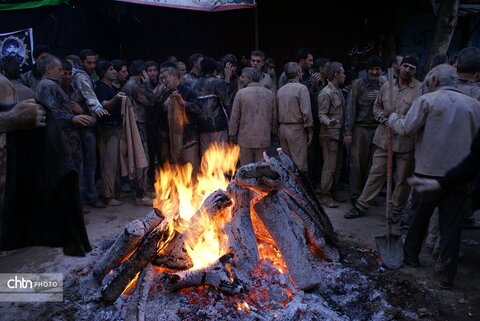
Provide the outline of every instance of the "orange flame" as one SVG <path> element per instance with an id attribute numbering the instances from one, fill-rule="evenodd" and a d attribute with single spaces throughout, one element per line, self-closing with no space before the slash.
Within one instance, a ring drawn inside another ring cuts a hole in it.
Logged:
<path id="1" fill-rule="evenodd" d="M 227 244 L 220 239 L 218 232 L 229 219 L 230 208 L 225 210 L 214 218 L 205 213 L 199 213 L 193 225 L 190 221 L 193 215 L 198 211 L 206 197 L 218 189 L 226 190 L 230 180 L 235 172 L 239 156 L 239 147 L 235 145 L 223 145 L 213 144 L 207 150 L 202 159 L 200 172 L 197 177 L 192 177 L 193 168 L 191 164 L 181 165 L 173 165 L 167 164 L 160 170 L 155 184 L 156 196 L 154 207 L 160 210 L 168 221 L 175 221 L 175 230 L 187 236 L 186 243 L 188 253 L 192 259 L 195 269 L 206 267 L 226 253 L 226 249 L 222 248 L 221 244 Z"/>

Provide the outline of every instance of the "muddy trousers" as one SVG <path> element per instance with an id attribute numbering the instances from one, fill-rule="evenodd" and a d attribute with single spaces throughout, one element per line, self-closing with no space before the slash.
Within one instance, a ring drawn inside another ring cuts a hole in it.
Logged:
<path id="1" fill-rule="evenodd" d="M 115 187 L 119 170 L 120 140 L 122 128 L 121 126 L 100 126 L 98 130 L 98 145 L 100 158 L 102 193 L 104 198 L 109 199 L 115 197 Z"/>
<path id="2" fill-rule="evenodd" d="M 267 152 L 268 148 L 251 148 L 240 146 L 240 166 L 242 166 L 251 163 L 259 162 L 263 162 L 264 160 L 263 156 L 263 152 Z"/>
<path id="3" fill-rule="evenodd" d="M 202 158 L 206 151 L 212 144 L 216 144 L 220 146 L 224 145 L 228 143 L 228 134 L 227 130 L 220 130 L 222 131 L 211 132 L 201 133 L 199 134 L 200 148 L 200 152 L 201 158 Z"/>
<path id="4" fill-rule="evenodd" d="M 280 124 L 279 131 L 280 145 L 283 151 L 291 158 L 293 162 L 298 168 L 300 172 L 306 173 L 308 172 L 307 149 L 307 133 L 303 125 L 304 124 Z"/>
<path id="5" fill-rule="evenodd" d="M 352 196 L 358 197 L 361 193 L 368 176 L 372 161 L 375 146 L 373 143 L 373 138 L 376 128 L 358 127 L 353 127 L 352 144 L 350 150 L 350 173 L 349 177 Z"/>
<path id="6" fill-rule="evenodd" d="M 97 162 L 96 145 L 96 138 L 95 133 L 93 128 L 82 128 L 79 132 L 82 147 L 83 165 L 83 181 L 81 178 L 80 180 L 83 184 L 83 197 L 82 201 L 87 202 L 85 203 L 89 204 L 93 203 L 99 199 L 99 197 L 95 181 L 95 174 Z"/>
<path id="7" fill-rule="evenodd" d="M 342 153 L 343 149 L 340 145 L 340 142 L 329 137 L 321 137 L 320 142 L 322 147 L 322 151 L 324 163 L 323 163 L 321 179 L 320 188 L 320 192 L 321 196 L 330 196 L 332 187 L 334 182 L 339 174 L 342 157 Z"/>
<path id="8" fill-rule="evenodd" d="M 395 179 L 395 184 L 392 195 L 393 211 L 396 212 L 401 212 L 406 204 L 410 189 L 407 180 L 413 173 L 414 167 L 414 152 L 409 152 L 403 153 L 393 152 L 392 155 L 394 164 L 396 168 L 394 179 Z M 359 198 L 356 203 L 362 210 L 369 210 L 369 204 L 381 191 L 387 177 L 387 151 L 378 147 L 373 156 L 372 164 L 367 181 Z"/>
<path id="9" fill-rule="evenodd" d="M 135 194 L 136 198 L 141 198 L 145 196 L 147 191 L 147 175 L 148 167 L 143 168 L 139 168 L 135 169 L 134 180 L 134 184 Z M 147 136 L 145 123 L 137 122 L 137 126 L 138 130 L 144 150 L 147 163 L 149 162 L 148 153 Z"/>
<path id="10" fill-rule="evenodd" d="M 411 224 L 407 233 L 404 245 L 405 258 L 406 257 L 412 260 L 417 260 L 425 237 L 429 226 L 430 219 L 434 212 L 436 205 L 439 209 L 440 254 L 436 268 L 438 273 L 452 281 L 457 271 L 457 264 L 461 238 L 461 232 L 464 220 L 463 205 L 466 201 L 466 197 L 468 189 L 466 185 L 461 185 L 447 191 L 443 190 L 420 193 L 414 190 L 412 192 L 411 201 L 412 205 L 411 212 L 412 216 Z"/>

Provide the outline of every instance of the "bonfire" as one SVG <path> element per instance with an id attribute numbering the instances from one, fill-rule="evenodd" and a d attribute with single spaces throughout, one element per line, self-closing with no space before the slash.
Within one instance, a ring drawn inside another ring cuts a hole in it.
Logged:
<path id="1" fill-rule="evenodd" d="M 340 259 L 335 246 L 336 235 L 328 218 L 309 187 L 303 180 L 290 158 L 279 149 L 277 158 L 265 156 L 265 162 L 249 164 L 236 170 L 239 154 L 239 146 L 211 146 L 202 160 L 200 174 L 194 178 L 191 165 L 178 166 L 165 165 L 158 174 L 155 186 L 156 196 L 153 207 L 146 217 L 132 222 L 123 230 L 110 248 L 94 266 L 93 275 L 100 285 L 103 301 L 114 304 L 120 296 L 128 296 L 126 320 L 145 320 L 145 307 L 150 291 L 174 292 L 186 294 L 208 288 L 234 298 L 235 309 L 252 312 L 251 304 L 260 301 L 267 291 L 259 291 L 258 279 L 281 280 L 278 290 L 280 304 L 287 305 L 297 291 L 314 291 L 320 283 L 315 269 L 319 261 L 336 262 Z"/>

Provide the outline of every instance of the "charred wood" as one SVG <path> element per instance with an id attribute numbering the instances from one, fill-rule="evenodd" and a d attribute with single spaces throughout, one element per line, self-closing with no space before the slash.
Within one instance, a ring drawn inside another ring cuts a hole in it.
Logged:
<path id="1" fill-rule="evenodd" d="M 259 258 L 257 242 L 250 213 L 250 202 L 252 198 L 252 193 L 250 190 L 240 187 L 233 181 L 229 185 L 227 190 L 235 201 L 231 213 L 231 219 L 224 227 L 224 232 L 228 237 L 228 242 L 229 252 L 233 254 L 232 264 L 238 269 L 248 274 L 257 266 Z"/>
<path id="2" fill-rule="evenodd" d="M 112 304 L 120 296 L 127 286 L 145 266 L 153 260 L 157 254 L 157 252 L 169 239 L 171 233 L 170 228 L 170 223 L 163 221 L 160 225 L 155 228 L 146 238 L 139 248 L 124 262 L 114 272 L 111 278 L 101 290 L 102 296 L 105 301 Z"/>
<path id="3" fill-rule="evenodd" d="M 117 267 L 130 256 L 143 240 L 164 218 L 158 209 L 152 209 L 146 217 L 135 220 L 128 224 L 122 232 L 118 236 L 113 244 L 95 265 L 93 269 L 93 276 L 100 285 L 107 273 Z"/>
<path id="4" fill-rule="evenodd" d="M 207 267 L 201 269 L 195 270 L 182 271 L 175 273 L 165 273 L 161 275 L 158 281 L 162 287 L 169 291 L 176 291 L 185 288 L 195 286 L 208 285 L 214 287 L 227 294 L 236 294 L 241 292 L 243 288 L 235 278 L 231 271 L 230 262 L 232 255 L 227 253 L 215 262 Z"/>
<path id="5" fill-rule="evenodd" d="M 300 174 L 289 157 L 280 148 L 278 152 L 279 153 L 280 161 L 272 157 L 268 162 L 273 170 L 277 171 L 280 175 L 281 179 L 283 183 L 282 188 L 292 199 L 304 209 L 306 214 L 310 217 L 309 220 L 314 223 L 318 231 L 323 231 L 323 236 L 330 245 L 335 246 L 337 239 L 336 234 L 330 221 L 323 208 L 318 201 L 313 192 L 310 185 L 302 180 Z"/>
<path id="6" fill-rule="evenodd" d="M 266 196 L 254 205 L 255 212 L 262 221 L 272 237 L 277 247 L 282 254 L 290 275 L 294 283 L 299 289 L 304 290 L 312 289 L 318 286 L 318 280 L 314 268 L 315 260 L 312 253 L 309 249 L 305 236 L 303 222 L 300 221 L 297 216 L 291 215 L 289 208 L 281 194 L 275 192 Z"/>
<path id="7" fill-rule="evenodd" d="M 124 321 L 145 321 L 145 314 L 146 304 L 148 297 L 148 293 L 153 281 L 154 271 L 152 264 L 148 263 L 139 276 L 135 290 L 128 300 L 126 308 L 126 315 Z"/>

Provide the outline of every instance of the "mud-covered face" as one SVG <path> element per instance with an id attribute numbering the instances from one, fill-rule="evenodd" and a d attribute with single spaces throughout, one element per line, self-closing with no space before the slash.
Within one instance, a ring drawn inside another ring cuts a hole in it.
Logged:
<path id="1" fill-rule="evenodd" d="M 378 66 L 374 66 L 368 69 L 368 77 L 370 81 L 377 81 L 381 75 L 382 73 L 382 68 Z"/>
<path id="2" fill-rule="evenodd" d="M 416 66 L 413 65 L 408 63 L 403 63 L 400 67 L 400 77 L 405 80 L 410 80 L 415 76 L 416 72 Z"/>

